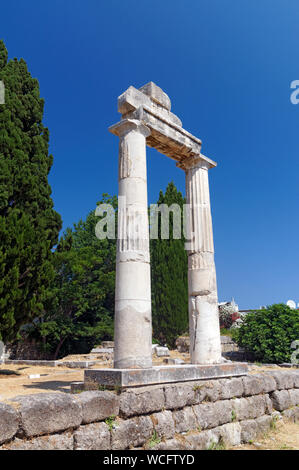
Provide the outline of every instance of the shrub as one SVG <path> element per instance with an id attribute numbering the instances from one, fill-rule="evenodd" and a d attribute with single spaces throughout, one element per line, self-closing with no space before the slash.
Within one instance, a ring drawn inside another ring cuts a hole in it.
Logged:
<path id="1" fill-rule="evenodd" d="M 254 355 L 254 360 L 266 363 L 274 363 L 291 362 L 291 355 L 294 351 L 290 348 L 292 342 L 299 339 L 299 311 L 291 309 L 284 304 L 276 304 L 266 308 L 247 314 L 244 318 L 240 328 L 233 330 L 233 339 L 243 348 Z"/>

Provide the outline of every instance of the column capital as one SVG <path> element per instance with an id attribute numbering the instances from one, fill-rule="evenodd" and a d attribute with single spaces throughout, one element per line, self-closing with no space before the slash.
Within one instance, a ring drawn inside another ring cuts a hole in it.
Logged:
<path id="1" fill-rule="evenodd" d="M 121 137 L 134 130 L 135 130 L 141 133 L 145 138 L 149 136 L 151 132 L 149 128 L 142 123 L 141 121 L 133 119 L 122 119 L 121 121 L 109 127 L 109 131 L 113 134 L 118 136 Z"/>
<path id="2" fill-rule="evenodd" d="M 188 169 L 200 168 L 208 170 L 217 166 L 217 163 L 212 160 L 204 155 L 202 154 L 197 154 L 199 155 L 194 155 L 181 161 L 177 163 L 177 166 L 185 171 L 190 170 Z"/>

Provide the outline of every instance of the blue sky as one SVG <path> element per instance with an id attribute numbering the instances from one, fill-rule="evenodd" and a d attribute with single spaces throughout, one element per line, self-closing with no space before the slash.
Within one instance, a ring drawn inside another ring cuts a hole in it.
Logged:
<path id="1" fill-rule="evenodd" d="M 298 172 L 299 168 L 299 107 L 290 103 L 290 82 L 299 79 L 298 45 L 299 5 L 297 0 L 150 0 L 111 0 L 107 2 L 96 0 L 12 0 L 1 5 L 0 35 L 5 41 L 10 57 L 24 57 L 33 76 L 39 79 L 42 95 L 45 99 L 45 124 L 49 127 L 54 164 L 49 177 L 56 209 L 62 216 L 65 229 L 92 210 L 103 193 L 117 194 L 118 139 L 106 129 L 118 121 L 117 97 L 131 85 L 138 87 L 152 80 L 166 91 L 172 100 L 172 111 L 180 117 L 185 128 L 203 140 L 203 153 L 218 162 L 218 167 L 210 172 L 211 194 L 219 294 L 220 301 L 235 297 L 241 308 L 254 308 L 264 305 L 293 299 L 299 302 L 298 268 L 299 264 L 298 236 L 299 226 L 298 208 L 299 198 Z M 184 173 L 176 168 L 173 161 L 153 150 L 148 150 L 148 180 L 149 202 L 156 202 L 160 190 L 172 179 L 181 191 L 185 191 Z"/>

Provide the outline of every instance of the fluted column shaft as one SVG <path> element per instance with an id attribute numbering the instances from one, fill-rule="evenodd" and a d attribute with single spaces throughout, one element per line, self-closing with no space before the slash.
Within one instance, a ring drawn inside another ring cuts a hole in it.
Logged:
<path id="1" fill-rule="evenodd" d="M 117 254 L 116 265 L 115 315 L 114 358 L 114 368 L 148 368 L 152 366 L 152 330 L 151 307 L 151 293 L 149 240 L 146 157 L 146 138 L 150 132 L 148 128 L 137 120 L 124 119 L 114 127 L 113 131 L 120 137 L 119 148 L 119 200 Z"/>
<path id="2" fill-rule="evenodd" d="M 218 304 L 216 273 L 214 259 L 214 249 L 208 174 L 208 167 L 206 163 L 200 160 L 194 163 L 189 167 L 185 167 L 186 177 L 186 195 L 189 208 L 187 212 L 188 216 L 189 241 L 188 246 L 188 276 L 189 310 L 190 350 L 191 362 L 195 364 L 208 364 L 221 362 L 221 349 Z"/>

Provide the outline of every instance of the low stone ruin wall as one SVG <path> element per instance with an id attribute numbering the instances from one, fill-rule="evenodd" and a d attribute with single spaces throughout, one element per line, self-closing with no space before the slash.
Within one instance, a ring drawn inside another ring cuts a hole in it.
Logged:
<path id="1" fill-rule="evenodd" d="M 127 449 L 182 450 L 212 449 L 220 445 L 233 446 L 252 441 L 261 434 L 268 432 L 276 420 L 282 417 L 295 421 L 299 419 L 299 370 L 279 370 L 236 378 L 150 386 L 124 390 L 118 393 L 111 391 L 89 391 L 76 394 L 50 393 L 22 396 L 5 403 L 0 403 L 0 450 L 52 450 L 56 449 L 83 450 L 122 450 Z"/>

